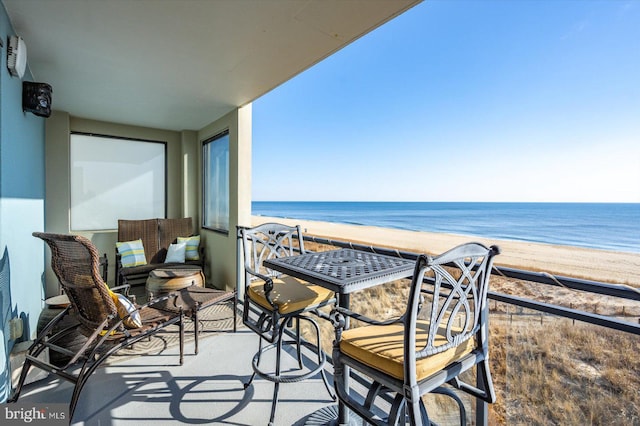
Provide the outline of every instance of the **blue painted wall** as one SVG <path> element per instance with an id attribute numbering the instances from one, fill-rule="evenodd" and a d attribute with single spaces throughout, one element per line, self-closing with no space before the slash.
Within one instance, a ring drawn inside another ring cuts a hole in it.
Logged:
<path id="1" fill-rule="evenodd" d="M 0 51 L 0 304 L 2 308 L 0 330 L 0 401 L 5 402 L 10 392 L 9 354 L 16 342 L 35 338 L 38 317 L 42 309 L 44 294 L 43 282 L 44 264 L 44 247 L 42 242 L 31 236 L 31 232 L 44 230 L 45 164 L 45 119 L 22 111 L 21 103 L 22 93 L 22 80 L 34 81 L 28 67 L 23 79 L 11 76 L 7 68 L 7 55 L 8 37 L 15 34 L 3 4 L 0 4 L 0 36 L 3 46 Z M 24 332 L 21 338 L 9 340 L 8 320 L 21 316 L 24 326 Z M 25 40 L 28 52 L 29 40 Z"/>

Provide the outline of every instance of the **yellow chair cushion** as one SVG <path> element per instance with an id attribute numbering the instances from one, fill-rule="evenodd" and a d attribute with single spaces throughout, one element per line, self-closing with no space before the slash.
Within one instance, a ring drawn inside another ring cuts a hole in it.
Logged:
<path id="1" fill-rule="evenodd" d="M 333 292 L 317 285 L 313 285 L 289 276 L 285 276 L 273 280 L 274 286 L 270 294 L 271 299 L 277 307 L 279 313 L 286 314 L 303 310 L 309 307 L 320 305 L 330 300 L 334 297 Z M 248 294 L 250 299 L 263 307 L 269 309 L 273 309 L 267 300 L 264 294 L 264 283 L 260 282 L 249 285 Z"/>
<path id="2" fill-rule="evenodd" d="M 403 341 L 404 326 L 399 323 L 387 326 L 380 326 L 374 325 L 345 330 L 342 335 L 340 346 L 341 352 L 365 364 L 400 380 L 404 379 Z M 416 364 L 417 381 L 419 381 L 426 378 L 469 353 L 474 349 L 474 339 L 472 338 L 458 346 L 437 354 L 418 360 Z M 426 343 L 430 323 L 426 321 L 418 321 L 417 325 L 418 329 L 416 340 L 416 350 L 422 349 Z M 444 335 L 444 329 L 440 329 L 434 343 L 435 347 L 446 342 Z"/>

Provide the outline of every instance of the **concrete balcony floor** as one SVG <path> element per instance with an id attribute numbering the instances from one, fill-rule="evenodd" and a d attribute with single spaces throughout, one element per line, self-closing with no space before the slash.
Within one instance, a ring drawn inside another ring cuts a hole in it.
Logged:
<path id="1" fill-rule="evenodd" d="M 237 333 L 221 333 L 200 339 L 200 353 L 195 356 L 193 340 L 185 345 L 185 362 L 179 366 L 177 346 L 167 348 L 157 354 L 115 358 L 105 367 L 99 368 L 89 380 L 81 394 L 72 423 L 79 425 L 157 425 L 192 424 L 267 425 L 269 417 L 274 384 L 257 377 L 250 388 L 243 390 L 243 382 L 248 380 L 252 371 L 251 360 L 258 347 L 258 338 L 253 332 L 240 327 Z M 336 404 L 330 398 L 319 375 L 301 382 L 281 384 L 275 425 L 301 425 L 306 423 L 310 415 L 325 411 Z M 25 386 L 19 402 L 24 403 L 69 403 L 73 385 L 51 375 L 43 380 Z M 289 355 L 283 357 L 288 365 L 298 365 L 293 357 Z M 266 355 L 260 365 L 271 366 L 274 362 Z M 331 365 L 327 362 L 326 369 L 331 374 Z"/>

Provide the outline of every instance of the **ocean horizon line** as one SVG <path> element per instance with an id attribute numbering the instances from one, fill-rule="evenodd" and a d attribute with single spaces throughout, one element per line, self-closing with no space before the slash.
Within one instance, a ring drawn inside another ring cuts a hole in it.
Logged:
<path id="1" fill-rule="evenodd" d="M 408 230 L 455 234 L 527 242 L 533 242 L 591 248 L 636 253 L 640 253 L 640 203 L 524 202 L 439 202 L 319 201 L 252 201 L 252 215 L 266 217 L 276 217 Z"/>
<path id="2" fill-rule="evenodd" d="M 490 204 L 640 204 L 640 201 L 636 202 L 632 201 L 413 201 L 407 200 L 403 201 L 385 200 L 301 200 L 252 200 L 252 202 L 263 203 L 435 203 L 442 204 L 446 203 L 451 204 L 455 203 L 468 204 L 481 204 L 485 203 Z"/>

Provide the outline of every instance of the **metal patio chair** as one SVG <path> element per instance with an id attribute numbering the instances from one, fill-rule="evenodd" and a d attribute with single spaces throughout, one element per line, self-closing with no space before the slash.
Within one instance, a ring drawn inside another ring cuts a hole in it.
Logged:
<path id="1" fill-rule="evenodd" d="M 377 425 L 393 425 L 408 422 L 413 425 L 432 425 L 421 396 L 429 393 L 438 393 L 454 398 L 460 410 L 461 424 L 466 424 L 466 412 L 461 400 L 453 389 L 458 389 L 490 403 L 496 402 L 488 361 L 488 308 L 486 303 L 490 275 L 494 256 L 500 253 L 497 245 L 489 248 L 477 243 L 469 243 L 454 248 L 436 257 L 421 255 L 417 260 L 405 311 L 399 318 L 378 321 L 343 308 L 336 308 L 332 313 L 336 334 L 333 351 L 334 371 L 334 383 L 339 400 L 369 423 Z M 345 367 L 364 374 L 368 379 L 369 391 L 364 399 L 354 396 L 345 385 Z M 458 375 L 475 367 L 478 376 L 477 387 L 463 382 Z M 345 328 L 347 316 L 363 322 L 363 326 L 356 328 Z"/>
<path id="2" fill-rule="evenodd" d="M 266 259 L 290 256 L 305 252 L 302 234 L 299 226 L 292 227 L 273 223 L 268 223 L 249 229 L 239 228 L 243 246 L 245 285 L 243 323 L 260 336 L 259 348 L 252 361 L 254 373 L 245 385 L 245 389 L 249 387 L 256 375 L 275 384 L 269 424 L 273 424 L 278 400 L 279 383 L 290 383 L 300 381 L 320 373 L 329 394 L 334 401 L 335 397 L 328 383 L 324 370 L 326 357 L 321 348 L 319 325 L 308 314 L 321 315 L 317 309 L 335 303 L 335 296 L 331 291 L 279 273 L 263 267 L 262 262 Z M 281 373 L 281 353 L 284 344 L 296 346 L 299 371 Z M 261 355 L 270 350 L 276 350 L 275 373 L 260 368 Z M 300 338 L 300 321 L 307 321 L 315 332 L 316 346 Z M 317 363 L 311 368 L 303 368 L 301 346 L 309 347 L 317 356 Z M 288 334 L 293 336 L 292 340 L 285 339 Z M 263 340 L 269 344 L 263 347 Z"/>
<path id="3" fill-rule="evenodd" d="M 32 366 L 56 375 L 75 384 L 70 403 L 70 421 L 82 389 L 93 372 L 113 353 L 172 325 L 179 325 L 180 365 L 183 361 L 184 330 L 182 309 L 171 311 L 159 308 L 158 304 L 166 304 L 176 295 L 169 295 L 155 299 L 141 306 L 129 302 L 111 291 L 102 279 L 99 269 L 99 254 L 92 242 L 81 236 L 34 232 L 33 236 L 44 240 L 51 249 L 51 266 L 70 302 L 69 306 L 51 320 L 40 333 L 28 351 L 19 381 L 9 402 L 16 402 L 20 395 L 27 373 Z M 72 351 L 59 344 L 70 333 L 80 333 L 88 338 L 79 350 Z M 37 357 L 47 348 L 51 351 L 70 357 L 67 363 L 58 367 Z M 71 325 L 59 326 L 67 316 L 72 316 L 78 321 L 71 321 Z"/>

